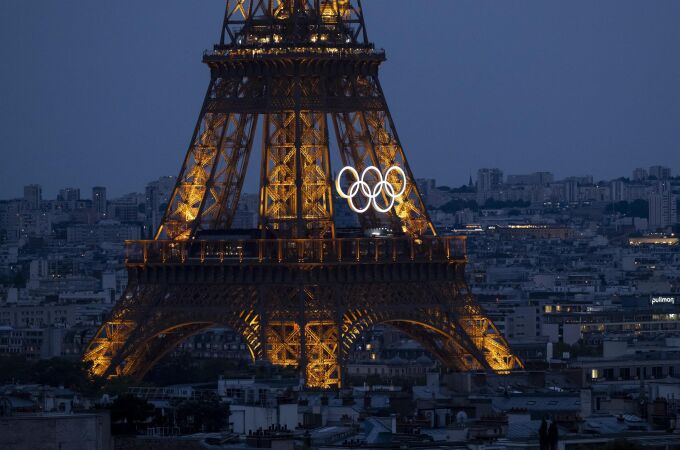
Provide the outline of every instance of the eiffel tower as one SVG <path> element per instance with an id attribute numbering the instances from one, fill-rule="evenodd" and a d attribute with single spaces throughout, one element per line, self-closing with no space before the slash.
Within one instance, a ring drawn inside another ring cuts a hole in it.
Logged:
<path id="1" fill-rule="evenodd" d="M 464 236 L 439 236 L 427 213 L 392 120 L 377 73 L 386 56 L 369 41 L 360 0 L 227 0 L 220 41 L 202 60 L 210 68 L 210 82 L 189 147 L 163 219 L 153 240 L 126 242 L 127 289 L 89 345 L 84 357 L 95 375 L 142 377 L 158 360 L 190 336 L 216 326 L 230 327 L 241 335 L 253 359 L 298 368 L 305 385 L 311 388 L 336 388 L 342 385 L 346 364 L 359 336 L 376 324 L 386 323 L 413 338 L 447 367 L 456 370 L 488 370 L 505 373 L 523 366 L 497 329 L 472 298 L 464 277 L 466 250 Z M 261 153 L 258 229 L 238 230 L 232 228 L 251 150 L 259 145 Z M 334 205 L 347 201 L 358 212 L 358 229 L 336 228 Z M 334 186 L 331 168 L 331 133 L 348 179 Z"/>

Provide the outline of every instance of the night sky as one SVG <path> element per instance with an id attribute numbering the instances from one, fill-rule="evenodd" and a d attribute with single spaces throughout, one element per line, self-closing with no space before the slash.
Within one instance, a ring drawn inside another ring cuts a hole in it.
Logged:
<path id="1" fill-rule="evenodd" d="M 680 173 L 680 1 L 676 0 L 512 0 L 363 0 L 370 40 L 388 52 L 380 77 L 415 177 L 435 177 L 440 184 L 461 185 L 480 167 L 499 167 L 507 174 L 549 170 L 560 176 L 592 174 L 597 180 L 629 175 L 634 167 L 663 164 Z M 177 175 L 210 77 L 200 60 L 204 49 L 211 48 L 219 36 L 224 2 L 220 0 L 123 0 L 112 1 L 70 0 L 0 0 L 0 198 L 19 197 L 25 184 L 42 183 L 45 197 L 52 198 L 59 187 L 78 186 L 88 198 L 91 185 L 107 185 L 110 198 L 130 191 L 143 191 L 145 183 L 162 175 Z M 256 190 L 258 157 L 251 159 L 246 191 Z"/>

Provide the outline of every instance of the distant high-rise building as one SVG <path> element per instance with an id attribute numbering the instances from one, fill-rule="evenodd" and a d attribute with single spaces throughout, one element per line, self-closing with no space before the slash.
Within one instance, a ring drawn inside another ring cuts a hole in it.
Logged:
<path id="1" fill-rule="evenodd" d="M 242 193 L 235 214 L 232 221 L 231 227 L 237 229 L 251 229 L 256 228 L 259 209 L 259 196 L 255 194 Z"/>
<path id="2" fill-rule="evenodd" d="M 105 217 L 107 213 L 107 204 L 106 187 L 97 186 L 92 188 L 92 204 L 93 208 L 101 217 Z"/>
<path id="3" fill-rule="evenodd" d="M 259 211 L 259 195 L 250 193 L 242 193 L 239 201 L 238 208 L 247 210 L 252 211 L 257 215 Z"/>
<path id="4" fill-rule="evenodd" d="M 649 224 L 652 229 L 669 227 L 677 223 L 677 202 L 676 197 L 672 193 L 670 183 L 660 182 L 655 192 L 649 196 Z"/>
<path id="5" fill-rule="evenodd" d="M 24 200 L 28 206 L 30 210 L 35 210 L 40 209 L 41 204 L 42 200 L 42 189 L 40 185 L 34 184 L 24 186 Z"/>
<path id="6" fill-rule="evenodd" d="M 648 177 L 648 173 L 646 169 L 642 168 L 637 168 L 633 170 L 633 175 L 632 177 L 634 181 L 642 181 L 647 179 Z"/>
<path id="7" fill-rule="evenodd" d="M 253 229 L 255 225 L 255 213 L 247 209 L 238 208 L 235 212 L 232 220 L 231 227 L 233 229 Z"/>
<path id="8" fill-rule="evenodd" d="M 5 239 L 10 242 L 16 242 L 20 236 L 20 215 L 25 207 L 23 199 L 21 200 L 0 200 L 0 243 Z"/>
<path id="9" fill-rule="evenodd" d="M 80 200 L 80 188 L 72 188 L 68 187 L 66 188 L 60 189 L 58 196 L 58 200 L 71 202 L 75 202 Z"/>
<path id="10" fill-rule="evenodd" d="M 577 182 L 580 185 L 586 186 L 594 184 L 594 180 L 592 175 L 583 175 L 581 176 L 572 176 L 565 179 L 568 180 L 573 180 Z"/>
<path id="11" fill-rule="evenodd" d="M 436 183 L 435 179 L 427 179 L 421 178 L 416 180 L 419 192 L 423 198 L 424 202 L 429 205 L 429 200 L 430 194 L 436 187 Z"/>
<path id="12" fill-rule="evenodd" d="M 620 180 L 613 180 L 610 185 L 610 193 L 611 201 L 615 202 L 626 201 L 628 200 L 627 193 L 627 184 L 625 181 L 618 179 Z"/>
<path id="13" fill-rule="evenodd" d="M 535 172 L 535 173 L 524 175 L 508 175 L 506 182 L 509 185 L 525 185 L 546 186 L 554 181 L 554 175 L 550 172 Z"/>
<path id="14" fill-rule="evenodd" d="M 508 175 L 507 177 L 507 181 L 506 181 L 508 185 L 531 185 L 533 180 L 531 175 Z"/>
<path id="15" fill-rule="evenodd" d="M 483 192 L 488 192 L 498 188 L 502 185 L 503 181 L 503 173 L 500 169 L 494 168 L 491 169 L 483 168 L 478 170 L 477 181 L 477 190 Z"/>
<path id="16" fill-rule="evenodd" d="M 478 169 L 477 180 L 477 201 L 480 205 L 493 196 L 493 191 L 499 189 L 503 183 L 503 173 L 500 169 L 494 168 L 489 169 L 487 168 Z"/>
<path id="17" fill-rule="evenodd" d="M 667 167 L 656 165 L 658 166 L 651 166 L 649 169 L 649 176 L 657 179 L 658 180 L 668 180 L 671 176 L 671 169 Z"/>
<path id="18" fill-rule="evenodd" d="M 539 185 L 545 186 L 553 182 L 554 180 L 554 175 L 550 172 L 536 172 L 532 174 L 532 175 L 534 179 L 534 184 Z"/>
<path id="19" fill-rule="evenodd" d="M 67 188 L 60 189 L 56 200 L 66 203 L 65 207 L 68 210 L 74 211 L 79 207 L 80 195 L 80 189 L 67 187 Z"/>
<path id="20" fill-rule="evenodd" d="M 159 226 L 170 198 L 174 189 L 176 182 L 176 177 L 172 176 L 164 176 L 147 184 L 145 191 L 145 209 L 146 223 L 149 228 L 150 235 L 154 234 Z"/>
<path id="21" fill-rule="evenodd" d="M 122 200 L 114 200 L 109 203 L 108 208 L 107 216 L 113 219 L 123 222 L 136 222 L 138 219 L 139 205 L 133 202 Z"/>
<path id="22" fill-rule="evenodd" d="M 566 201 L 570 203 L 579 202 L 579 181 L 573 177 L 566 180 L 565 189 L 565 193 Z"/>

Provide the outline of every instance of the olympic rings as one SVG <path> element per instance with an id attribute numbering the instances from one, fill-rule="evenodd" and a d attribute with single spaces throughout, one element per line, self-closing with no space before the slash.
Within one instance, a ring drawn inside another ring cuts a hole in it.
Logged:
<path id="1" fill-rule="evenodd" d="M 393 207 L 397 198 L 403 195 L 406 189 L 407 180 L 405 172 L 399 166 L 392 166 L 383 175 L 377 167 L 373 166 L 367 166 L 360 175 L 352 166 L 346 166 L 339 173 L 336 179 L 336 190 L 341 197 L 347 199 L 350 207 L 356 213 L 365 213 L 372 205 L 375 210 L 381 213 L 388 213 Z M 355 181 L 350 185 L 347 193 L 343 190 L 340 183 L 345 172 L 349 172 L 353 176 Z M 392 183 L 388 181 L 390 175 L 393 171 L 402 179 L 400 192 L 395 192 L 395 187 Z M 368 200 L 363 208 L 358 208 L 354 203 L 354 199 L 359 193 Z M 390 199 L 387 207 L 381 207 L 378 203 L 377 199 L 383 194 Z M 366 175 L 373 173 L 377 182 L 372 189 L 366 180 Z"/>

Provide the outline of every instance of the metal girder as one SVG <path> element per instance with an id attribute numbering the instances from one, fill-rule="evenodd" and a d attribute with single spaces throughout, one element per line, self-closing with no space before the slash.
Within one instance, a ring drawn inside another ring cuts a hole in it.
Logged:
<path id="1" fill-rule="evenodd" d="M 127 375 L 141 378 L 160 357 L 188 337 L 212 326 L 221 325 L 227 326 L 240 334 L 254 358 L 264 358 L 264 349 L 260 339 L 260 316 L 253 308 L 256 297 L 256 286 L 235 286 L 227 291 L 215 289 L 198 289 L 188 284 L 168 286 L 161 283 L 136 283 L 132 281 L 123 297 L 114 308 L 89 345 L 84 355 L 84 360 L 92 364 L 91 373 L 100 376 Z M 223 306 L 228 301 L 229 307 Z"/>
<path id="2" fill-rule="evenodd" d="M 464 280 L 465 244 L 461 238 L 438 238 L 419 193 L 378 80 L 378 67 L 386 58 L 368 42 L 360 0 L 227 0 L 221 42 L 204 59 L 212 76 L 180 174 L 154 241 L 142 242 L 127 256 L 130 285 L 90 344 L 84 356 L 94 374 L 104 376 L 127 375 L 140 378 L 162 357 L 181 341 L 211 326 L 228 326 L 241 335 L 254 359 L 264 359 L 279 365 L 298 367 L 307 386 L 318 388 L 340 387 L 343 368 L 357 338 L 376 323 L 388 323 L 413 337 L 448 367 L 461 370 L 484 368 L 503 373 L 523 366 L 490 320 L 472 298 Z M 404 171 L 405 181 L 393 173 L 388 178 L 395 192 L 404 191 L 388 214 L 369 212 L 360 218 L 364 229 L 383 225 L 405 235 L 385 239 L 335 238 L 328 126 L 330 116 L 343 163 L 360 171 L 373 165 L 383 173 L 395 165 Z M 263 124 L 259 222 L 262 240 L 198 240 L 200 231 L 229 229 L 234 217 L 258 122 Z"/>
<path id="3" fill-rule="evenodd" d="M 310 387 L 327 389 L 341 386 L 341 369 L 338 357 L 341 338 L 339 335 L 337 323 L 328 319 L 327 321 L 312 321 L 306 324 L 305 330 L 306 340 L 306 353 L 308 360 L 306 371 L 306 384 Z"/>
<path id="4" fill-rule="evenodd" d="M 366 266 L 358 266 L 357 282 L 341 285 L 330 282 L 326 284 L 239 282 L 226 287 L 219 280 L 180 284 L 157 281 L 134 281 L 128 291 L 132 296 L 115 307 L 111 317 L 100 329 L 85 355 L 85 360 L 93 363 L 92 372 L 98 375 L 127 375 L 140 378 L 165 354 L 186 338 L 211 326 L 227 326 L 239 333 L 256 359 L 265 359 L 274 364 L 300 368 L 307 387 L 326 388 L 341 386 L 343 369 L 358 337 L 376 324 L 385 323 L 404 332 L 420 343 L 447 367 L 458 370 L 487 369 L 502 373 L 521 368 L 522 364 L 490 321 L 455 280 L 444 282 L 402 281 L 396 273 L 394 281 Z M 201 271 L 203 266 L 187 266 L 185 271 Z"/>
<path id="5" fill-rule="evenodd" d="M 325 32 L 328 42 L 344 44 L 349 43 L 367 45 L 368 41 L 360 0 L 227 0 L 220 45 L 245 47 L 256 44 L 277 42 L 273 36 L 279 36 L 281 40 L 306 37 L 308 33 L 291 35 L 281 28 L 281 23 L 293 18 L 308 31 Z"/>
<path id="6" fill-rule="evenodd" d="M 370 165 L 384 170 L 393 166 L 402 167 L 407 175 L 405 193 L 398 197 L 394 209 L 388 214 L 379 214 L 372 211 L 359 217 L 364 227 L 389 226 L 414 237 L 436 233 L 420 195 L 395 131 L 377 77 L 358 75 L 336 78 L 330 77 L 268 76 L 238 79 L 218 79 L 212 82 L 204 109 L 164 218 L 156 237 L 180 240 L 192 238 L 202 229 L 228 229 L 237 206 L 259 113 L 264 114 L 259 223 L 264 235 L 271 230 L 279 237 L 334 237 L 332 186 L 329 147 L 328 112 L 301 109 L 307 98 L 323 98 L 323 104 L 333 104 L 342 99 L 356 98 L 369 99 L 384 106 L 380 109 L 348 111 L 330 114 L 343 163 L 361 170 Z M 268 104 L 265 112 L 239 113 L 215 108 L 213 103 L 224 99 Z M 291 99 L 293 109 L 276 110 L 279 99 Z M 402 181 L 394 174 L 389 181 L 400 191 Z"/>
<path id="7" fill-rule="evenodd" d="M 216 79 L 211 82 L 191 143 L 161 224 L 156 233 L 156 238 L 184 240 L 194 236 L 199 229 L 225 229 L 230 226 L 237 206 L 253 139 L 257 118 L 257 114 L 212 112 L 206 107 L 213 98 L 240 98 L 251 95 L 256 88 L 256 82 L 246 79 Z"/>
<path id="8" fill-rule="evenodd" d="M 338 113 L 332 115 L 343 163 L 353 165 L 358 171 L 370 165 L 380 168 L 383 171 L 395 165 L 403 168 L 407 176 L 405 181 L 401 180 L 395 175 L 389 180 L 398 191 L 402 188 L 401 183 L 406 182 L 405 192 L 397 200 L 395 208 L 391 211 L 389 217 L 379 217 L 378 213 L 361 219 L 373 226 L 388 224 L 414 237 L 429 234 L 436 235 L 436 231 L 429 217 L 406 159 L 391 118 L 383 92 L 376 76 L 341 77 L 338 81 L 338 89 L 340 93 L 352 97 L 377 99 L 382 106 L 381 108 Z"/>
<path id="9" fill-rule="evenodd" d="M 267 332 L 266 336 L 267 340 L 267 357 L 273 364 L 288 367 L 297 367 L 299 363 L 301 351 L 300 344 L 300 326 L 294 321 L 271 321 L 266 328 Z"/>
<path id="10" fill-rule="evenodd" d="M 338 114 L 333 114 L 332 118 L 335 129 L 338 146 L 343 164 L 346 166 L 352 165 L 359 173 L 369 166 L 378 166 L 378 162 L 371 145 L 370 138 L 365 128 L 361 119 L 362 112 L 345 112 Z M 386 216 L 378 213 L 371 208 L 364 214 L 359 215 L 359 222 L 363 228 L 376 228 L 385 224 L 386 221 L 392 222 L 394 218 L 393 214 Z"/>
<path id="11" fill-rule="evenodd" d="M 395 166 L 401 167 L 407 175 L 405 193 L 398 198 L 394 211 L 401 222 L 403 232 L 415 237 L 428 233 L 437 234 L 418 190 L 416 182 L 408 164 L 385 99 L 377 76 L 356 79 L 355 88 L 363 96 L 377 96 L 383 100 L 384 109 L 365 111 L 362 115 L 362 124 L 369 136 L 374 156 L 382 170 Z M 400 191 L 402 180 L 394 173 L 389 181 Z"/>
<path id="12" fill-rule="evenodd" d="M 310 237 L 319 238 L 334 236 L 331 183 L 327 128 L 324 114 L 307 111 L 288 111 L 274 114 L 267 114 L 265 118 L 265 131 L 262 164 L 262 175 L 260 223 L 263 232 L 272 231 L 279 237 Z"/>
<path id="13" fill-rule="evenodd" d="M 331 114 L 343 161 L 361 168 L 372 165 L 384 171 L 390 166 L 399 166 L 406 173 L 406 180 L 400 180 L 394 172 L 388 181 L 399 191 L 406 185 L 387 218 L 371 212 L 360 220 L 364 226 L 387 224 L 396 231 L 416 237 L 437 234 L 428 217 L 392 122 L 376 73 L 385 56 L 367 42 L 360 1 L 352 0 L 229 0 L 226 7 L 222 43 L 203 59 L 211 70 L 211 80 L 187 154 L 161 224 L 155 235 L 157 239 L 187 240 L 195 238 L 202 230 L 222 230 L 230 227 L 238 202 L 258 120 L 263 115 L 263 138 L 259 222 L 263 236 L 271 234 L 286 238 L 334 238 L 333 201 L 329 146 L 328 118 Z M 223 41 L 228 34 L 230 43 Z"/>

